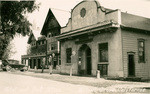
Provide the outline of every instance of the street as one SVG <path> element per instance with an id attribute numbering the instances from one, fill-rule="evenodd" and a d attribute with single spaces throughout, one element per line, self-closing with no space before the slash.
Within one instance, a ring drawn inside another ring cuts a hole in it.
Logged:
<path id="1" fill-rule="evenodd" d="M 118 94 L 123 93 L 130 94 L 132 93 L 137 94 L 149 94 L 150 92 L 150 86 L 149 82 L 136 82 L 124 81 L 110 80 L 106 80 L 102 78 L 98 79 L 97 79 L 94 77 L 88 77 L 72 76 L 56 74 L 50 75 L 47 73 L 43 73 L 27 72 L 23 72 L 16 71 L 12 72 L 0 72 L 0 94 L 100 94 L 102 93 L 109 94 L 113 93 Z"/>
<path id="2" fill-rule="evenodd" d="M 94 90 L 98 90 L 98 88 L 94 87 L 81 85 L 77 85 L 61 82 L 54 81 L 40 78 L 38 78 L 27 76 L 18 75 L 10 74 L 6 72 L 0 72 L 0 94 L 92 94 L 93 89 Z"/>

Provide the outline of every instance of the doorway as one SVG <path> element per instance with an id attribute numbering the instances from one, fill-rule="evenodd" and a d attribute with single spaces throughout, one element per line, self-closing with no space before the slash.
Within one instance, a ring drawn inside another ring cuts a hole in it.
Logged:
<path id="1" fill-rule="evenodd" d="M 33 67 L 34 69 L 36 65 L 37 68 L 36 63 L 36 59 L 33 59 Z"/>
<path id="2" fill-rule="evenodd" d="M 132 77 L 130 76 L 135 76 L 135 65 L 134 58 L 134 54 L 128 54 L 128 76 L 129 76 Z"/>
<path id="3" fill-rule="evenodd" d="M 87 66 L 86 70 L 88 75 L 91 75 L 91 50 L 92 49 L 88 48 L 86 50 L 86 66 L 87 64 L 86 68 Z"/>
<path id="4" fill-rule="evenodd" d="M 84 44 L 80 47 L 79 52 L 79 56 L 78 69 L 78 74 L 81 75 L 91 75 L 92 66 L 91 61 L 91 51 L 90 47 L 86 44 Z"/>
<path id="5" fill-rule="evenodd" d="M 37 69 L 42 69 L 41 66 L 41 59 L 38 59 L 38 65 Z"/>
<path id="6" fill-rule="evenodd" d="M 31 70 L 33 68 L 32 63 L 32 59 L 29 59 L 29 63 Z"/>

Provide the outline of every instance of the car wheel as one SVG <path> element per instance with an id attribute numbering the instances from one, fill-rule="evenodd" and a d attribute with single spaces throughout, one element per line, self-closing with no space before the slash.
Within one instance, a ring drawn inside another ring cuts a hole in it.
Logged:
<path id="1" fill-rule="evenodd" d="M 3 71 L 5 71 L 7 70 L 3 68 Z"/>
<path id="2" fill-rule="evenodd" d="M 6 67 L 6 71 L 11 71 L 11 66 L 7 65 Z"/>
<path id="3" fill-rule="evenodd" d="M 23 71 L 28 71 L 28 67 L 26 66 L 22 68 L 25 70 Z"/>

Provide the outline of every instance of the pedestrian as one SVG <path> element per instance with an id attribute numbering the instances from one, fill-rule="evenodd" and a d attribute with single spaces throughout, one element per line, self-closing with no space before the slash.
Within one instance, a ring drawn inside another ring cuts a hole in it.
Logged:
<path id="1" fill-rule="evenodd" d="M 52 72 L 52 56 L 50 54 L 49 61 L 49 73 L 51 76 Z"/>
<path id="2" fill-rule="evenodd" d="M 45 72 L 44 71 L 45 65 L 45 61 L 46 61 L 44 57 L 41 64 L 42 69 L 41 73 Z"/>

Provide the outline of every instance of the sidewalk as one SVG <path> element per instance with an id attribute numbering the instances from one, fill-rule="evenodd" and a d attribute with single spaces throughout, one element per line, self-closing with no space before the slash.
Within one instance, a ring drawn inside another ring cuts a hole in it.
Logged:
<path id="1" fill-rule="evenodd" d="M 41 73 L 42 69 L 35 69 L 37 70 L 33 69 L 29 69 L 28 72 L 30 72 Z M 49 73 L 49 69 L 44 69 L 44 73 Z"/>
<path id="2" fill-rule="evenodd" d="M 31 71 L 23 72 L 18 72 L 20 71 L 15 72 L 11 72 L 12 74 L 16 74 L 30 76 L 41 78 L 53 80 L 58 81 L 70 83 L 75 84 L 80 84 L 93 86 L 98 87 L 106 87 L 116 84 L 132 84 L 130 85 L 135 84 L 140 84 L 145 82 L 130 82 L 126 81 L 112 80 L 105 80 L 104 78 L 100 78 L 98 79 L 95 77 L 91 77 L 75 76 L 64 75 L 58 74 L 54 74 L 50 75 L 48 72 L 48 70 L 44 70 L 44 73 L 41 73 L 41 70 L 38 70 L 34 72 L 31 72 L 34 70 L 29 70 Z"/>
<path id="3" fill-rule="evenodd" d="M 37 73 L 41 73 L 42 69 L 30 69 L 27 71 Z M 55 74 L 59 74 L 60 72 L 60 70 L 57 70 L 53 69 L 53 73 Z M 49 69 L 44 69 L 44 73 L 49 73 Z"/>

